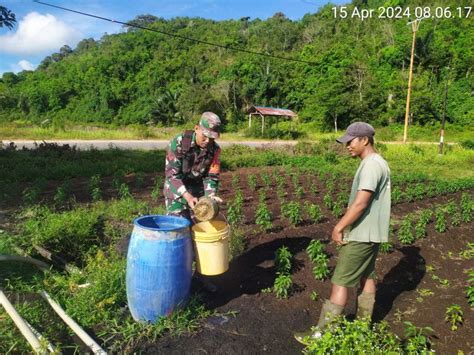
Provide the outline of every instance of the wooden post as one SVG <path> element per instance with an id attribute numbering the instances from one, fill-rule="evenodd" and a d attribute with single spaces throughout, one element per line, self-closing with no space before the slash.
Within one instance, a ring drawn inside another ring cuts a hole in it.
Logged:
<path id="1" fill-rule="evenodd" d="M 262 121 L 262 126 L 261 131 L 263 137 L 264 130 L 265 120 L 265 116 L 263 115 L 261 115 Z"/>
<path id="2" fill-rule="evenodd" d="M 410 63 L 409 73 L 408 88 L 407 93 L 406 108 L 405 117 L 404 130 L 403 143 L 406 143 L 407 139 L 408 125 L 408 121 L 410 105 L 411 89 L 412 80 L 412 76 L 414 57 L 415 41 L 416 37 L 416 33 L 418 29 L 421 19 L 417 19 L 411 22 L 412 26 L 413 35 L 412 39 L 412 43 Z"/>
<path id="3" fill-rule="evenodd" d="M 446 78 L 445 87 L 445 91 L 443 109 L 442 119 L 441 126 L 440 135 L 439 150 L 439 154 L 442 155 L 443 154 L 444 138 L 445 125 L 446 117 L 447 93 L 448 95 L 448 81 Z"/>
<path id="4" fill-rule="evenodd" d="M 249 128 L 251 128 L 251 119 L 252 115 L 250 112 L 249 117 Z"/>
<path id="5" fill-rule="evenodd" d="M 337 113 L 335 113 L 334 126 L 335 124 L 335 132 L 337 133 L 338 132 L 337 125 Z"/>

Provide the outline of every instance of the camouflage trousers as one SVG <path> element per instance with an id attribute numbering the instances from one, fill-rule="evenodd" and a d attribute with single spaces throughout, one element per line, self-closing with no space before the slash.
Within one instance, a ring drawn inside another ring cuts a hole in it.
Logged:
<path id="1" fill-rule="evenodd" d="M 165 203 L 166 207 L 167 215 L 172 215 L 184 217 L 193 222 L 194 218 L 192 211 L 191 211 L 187 202 L 183 196 L 172 199 L 165 197 Z M 186 185 L 186 188 L 194 197 L 199 198 L 204 196 L 204 188 L 202 183 L 200 184 Z"/>

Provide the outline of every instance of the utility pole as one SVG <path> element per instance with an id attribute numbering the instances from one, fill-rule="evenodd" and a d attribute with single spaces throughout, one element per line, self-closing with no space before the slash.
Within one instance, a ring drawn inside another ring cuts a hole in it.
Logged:
<path id="1" fill-rule="evenodd" d="M 420 18 L 415 20 L 407 23 L 412 25 L 413 36 L 412 41 L 411 54 L 409 71 L 408 88 L 407 92 L 406 109 L 405 115 L 404 130 L 403 143 L 406 143 L 407 139 L 408 127 L 408 121 L 410 105 L 411 88 L 414 56 L 416 33 L 419 27 L 420 21 L 421 23 L 422 18 Z"/>
<path id="2" fill-rule="evenodd" d="M 445 81 L 445 89 L 444 98 L 443 109 L 441 126 L 440 135 L 439 150 L 439 154 L 442 155 L 443 154 L 444 138 L 445 125 L 446 117 L 447 96 L 448 92 L 448 85 L 449 73 L 448 71 L 448 76 Z"/>

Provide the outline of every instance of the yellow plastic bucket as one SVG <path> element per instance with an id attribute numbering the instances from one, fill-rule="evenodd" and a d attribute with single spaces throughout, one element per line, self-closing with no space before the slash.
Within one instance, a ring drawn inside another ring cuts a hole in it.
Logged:
<path id="1" fill-rule="evenodd" d="M 218 275 L 223 273 L 229 269 L 229 226 L 226 221 L 218 219 L 198 223 L 192 226 L 192 233 L 193 237 L 196 263 L 196 268 L 199 273 L 203 275 Z"/>

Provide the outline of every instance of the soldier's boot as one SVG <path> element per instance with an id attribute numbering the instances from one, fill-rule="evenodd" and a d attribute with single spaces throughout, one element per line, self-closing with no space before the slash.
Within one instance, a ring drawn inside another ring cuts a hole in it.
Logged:
<path id="1" fill-rule="evenodd" d="M 305 332 L 293 333 L 296 340 L 304 345 L 308 345 L 307 341 L 311 339 L 316 339 L 321 338 L 322 332 L 328 323 L 329 323 L 343 312 L 344 306 L 338 305 L 333 303 L 329 300 L 326 300 L 323 305 L 321 311 L 320 315 L 319 320 L 316 327 Z"/>
<path id="2" fill-rule="evenodd" d="M 357 299 L 357 309 L 356 318 L 359 319 L 367 319 L 371 320 L 375 302 L 375 293 L 371 293 L 361 292 Z"/>

